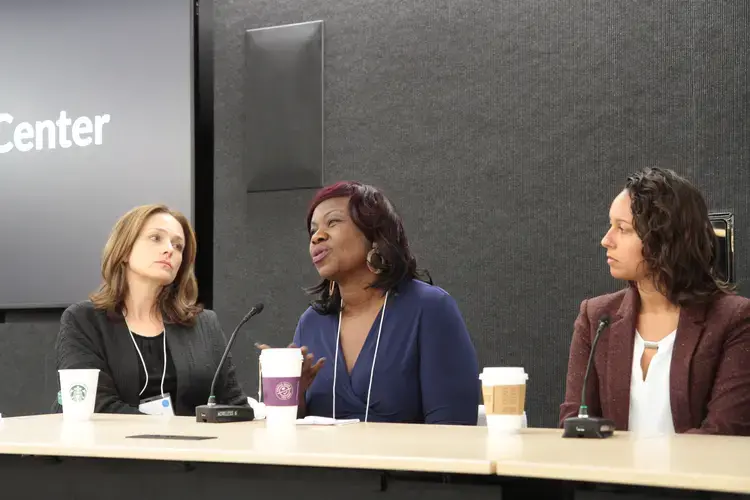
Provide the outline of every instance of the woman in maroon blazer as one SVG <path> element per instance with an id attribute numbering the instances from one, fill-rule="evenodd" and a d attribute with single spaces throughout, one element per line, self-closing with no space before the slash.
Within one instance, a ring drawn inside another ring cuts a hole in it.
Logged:
<path id="1" fill-rule="evenodd" d="M 614 199 L 609 212 L 610 226 L 601 243 L 607 250 L 607 260 L 612 276 L 628 282 L 626 290 L 583 301 L 575 324 L 568 367 L 565 402 L 561 405 L 560 422 L 578 414 L 584 375 L 594 336 L 601 319 L 608 317 L 611 325 L 600 335 L 586 389 L 586 401 L 590 415 L 613 419 L 617 429 L 659 434 L 692 433 L 750 435 L 750 300 L 733 294 L 732 288 L 717 278 L 712 267 L 715 239 L 706 204 L 700 192 L 689 182 L 671 171 L 653 168 L 644 170 L 630 176 L 623 191 Z"/>

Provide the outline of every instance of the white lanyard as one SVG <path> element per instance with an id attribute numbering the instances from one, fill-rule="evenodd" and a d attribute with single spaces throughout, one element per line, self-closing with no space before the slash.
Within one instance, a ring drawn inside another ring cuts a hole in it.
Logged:
<path id="1" fill-rule="evenodd" d="M 147 387 L 149 379 L 148 370 L 141 352 L 135 340 L 133 332 L 130 329 L 126 322 L 127 327 L 134 345 L 139 356 L 142 362 L 146 378 L 145 383 L 139 394 L 140 397 L 143 393 Z M 165 398 L 164 391 L 164 384 L 166 373 L 167 361 L 166 338 L 166 327 L 163 331 L 163 339 L 164 361 L 164 365 L 160 388 L 162 398 Z"/>
<path id="2" fill-rule="evenodd" d="M 380 320 L 375 349 L 371 370 L 367 396 L 367 404 L 365 414 L 365 422 L 368 421 L 370 402 L 371 391 L 374 373 L 374 369 L 382 330 L 383 322 L 386 310 L 386 306 L 389 292 L 386 292 Z M 336 385 L 337 371 L 338 355 L 340 339 L 341 322 L 343 309 L 343 299 L 342 301 L 340 309 L 337 333 L 334 367 L 333 386 L 333 402 L 332 417 L 336 419 Z"/>

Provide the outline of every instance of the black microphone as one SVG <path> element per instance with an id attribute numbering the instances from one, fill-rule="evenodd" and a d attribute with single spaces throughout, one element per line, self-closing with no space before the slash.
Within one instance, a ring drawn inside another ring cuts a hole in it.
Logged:
<path id="1" fill-rule="evenodd" d="M 575 437 L 582 438 L 604 438 L 612 436 L 615 429 L 615 425 L 613 420 L 599 417 L 589 417 L 585 398 L 588 378 L 592 367 L 595 352 L 600 336 L 609 325 L 610 319 L 608 315 L 604 315 L 600 320 L 591 348 L 589 357 L 583 381 L 581 400 L 578 416 L 565 419 L 563 438 Z"/>
<path id="2" fill-rule="evenodd" d="M 214 392 L 216 383 L 220 372 L 234 342 L 237 334 L 241 327 L 254 316 L 262 312 L 264 305 L 261 302 L 252 308 L 241 320 L 231 335 L 213 378 L 210 389 L 209 397 L 206 405 L 196 406 L 196 421 L 207 423 L 220 423 L 250 421 L 254 420 L 254 411 L 251 406 L 227 405 L 217 405 Z"/>

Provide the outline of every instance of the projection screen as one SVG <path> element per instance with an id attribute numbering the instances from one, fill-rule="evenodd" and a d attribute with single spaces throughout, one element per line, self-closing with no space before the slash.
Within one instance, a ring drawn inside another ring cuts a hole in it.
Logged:
<path id="1" fill-rule="evenodd" d="M 163 202 L 193 218 L 193 8 L 190 0 L 3 0 L 0 15 L 0 309 L 63 307 L 84 299 L 99 286 L 101 253 L 109 233 L 117 218 L 135 205 Z"/>

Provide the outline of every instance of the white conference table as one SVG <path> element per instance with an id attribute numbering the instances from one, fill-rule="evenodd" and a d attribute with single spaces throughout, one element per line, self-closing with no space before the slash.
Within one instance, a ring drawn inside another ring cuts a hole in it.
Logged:
<path id="1" fill-rule="evenodd" d="M 358 469 L 477 474 L 491 475 L 496 470 L 486 451 L 486 435 L 471 427 L 382 424 L 371 423 L 336 426 L 300 426 L 278 431 L 267 429 L 263 421 L 222 424 L 197 423 L 194 418 L 97 414 L 91 422 L 64 422 L 60 414 L 5 419 L 0 426 L 0 454 L 12 454 L 196 462 L 251 464 L 312 467 L 335 467 Z M 215 438 L 204 440 L 152 439 L 136 439 L 128 437 L 143 434 Z"/>
<path id="2" fill-rule="evenodd" d="M 119 462 L 139 467 L 132 477 L 150 477 L 150 470 L 164 470 L 164 464 L 205 464 L 201 470 L 211 471 L 201 482 L 183 484 L 194 491 L 207 481 L 235 481 L 254 477 L 257 481 L 273 476 L 275 483 L 237 483 L 237 489 L 262 488 L 273 490 L 280 479 L 305 477 L 303 489 L 318 481 L 325 481 L 327 470 L 362 472 L 352 480 L 333 475 L 327 484 L 313 489 L 326 498 L 338 497 L 333 490 L 340 486 L 342 498 L 355 490 L 362 500 L 372 493 L 382 498 L 379 478 L 385 473 L 426 473 L 457 477 L 456 488 L 420 486 L 417 490 L 430 490 L 430 498 L 455 497 L 500 498 L 504 478 L 513 478 L 652 487 L 681 490 L 750 494 L 750 438 L 714 436 L 679 435 L 668 438 L 644 438 L 621 432 L 606 440 L 563 439 L 558 429 L 526 429 L 516 436 L 490 436 L 486 427 L 441 426 L 365 423 L 337 426 L 300 426 L 284 431 L 267 428 L 264 422 L 221 424 L 198 423 L 191 417 L 161 417 L 96 414 L 91 422 L 65 422 L 60 414 L 9 418 L 0 421 L 0 458 L 15 467 L 0 467 L 0 474 L 26 474 L 36 478 L 57 469 L 38 467 L 30 457 L 68 457 L 67 463 L 80 464 L 64 470 L 66 475 L 94 476 L 92 467 L 112 484 L 118 476 L 104 465 Z M 150 439 L 130 437 L 140 435 L 167 435 L 178 439 Z M 265 473 L 252 476 L 259 466 Z M 417 498 L 412 490 L 403 497 Z"/>
<path id="3" fill-rule="evenodd" d="M 744 494 L 750 495 L 750 437 L 739 437 L 684 434 L 666 437 L 652 436 L 639 436 L 626 432 L 618 432 L 608 439 L 562 439 L 561 431 L 550 429 L 529 429 L 524 434 L 491 440 L 490 458 L 494 459 L 496 474 L 506 476 L 642 486 L 646 487 Z"/>

